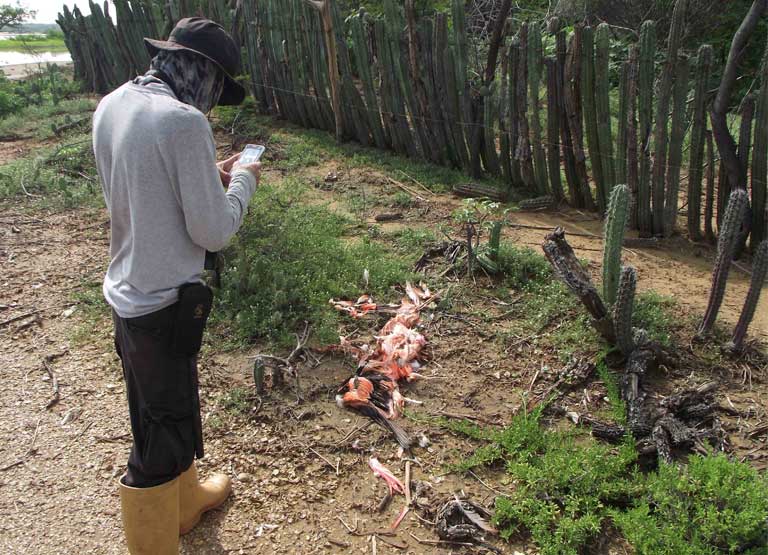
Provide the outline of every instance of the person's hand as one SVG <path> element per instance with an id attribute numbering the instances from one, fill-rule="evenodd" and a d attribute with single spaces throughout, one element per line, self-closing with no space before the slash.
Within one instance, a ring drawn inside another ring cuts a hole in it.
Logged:
<path id="1" fill-rule="evenodd" d="M 231 176 L 230 172 L 233 165 L 238 159 L 242 153 L 236 153 L 227 159 L 223 161 L 217 162 L 217 166 L 222 184 L 224 188 L 227 188 L 231 180 Z"/>
<path id="2" fill-rule="evenodd" d="M 235 162 L 232 167 L 232 171 L 242 169 L 248 171 L 253 175 L 256 180 L 256 184 L 259 184 L 261 164 L 260 162 L 254 162 L 256 163 L 242 165 L 237 162 Z"/>
<path id="3" fill-rule="evenodd" d="M 228 173 L 230 173 L 233 165 L 239 158 L 242 153 L 243 152 L 239 152 L 234 154 L 230 157 L 223 161 L 217 162 L 217 166 L 219 170 Z"/>

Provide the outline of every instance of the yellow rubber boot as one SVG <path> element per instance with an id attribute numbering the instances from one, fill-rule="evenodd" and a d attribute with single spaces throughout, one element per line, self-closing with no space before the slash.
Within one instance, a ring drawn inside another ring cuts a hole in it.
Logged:
<path id="1" fill-rule="evenodd" d="M 179 515 L 179 478 L 158 486 L 147 488 L 135 488 L 124 485 L 120 480 L 120 496 L 124 531 L 129 553 L 133 555 L 178 555 L 179 535 L 178 531 Z"/>
<path id="2" fill-rule="evenodd" d="M 203 482 L 199 480 L 194 462 L 189 468 L 179 476 L 179 534 L 185 534 L 192 530 L 199 521 L 203 513 L 219 506 L 225 501 L 231 491 L 231 481 L 229 477 L 223 474 L 215 474 Z"/>

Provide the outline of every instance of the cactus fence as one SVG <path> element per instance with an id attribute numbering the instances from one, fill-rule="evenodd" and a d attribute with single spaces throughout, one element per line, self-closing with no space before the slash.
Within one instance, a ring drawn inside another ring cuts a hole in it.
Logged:
<path id="1" fill-rule="evenodd" d="M 244 48 L 245 68 L 258 108 L 302 126 L 328 130 L 347 140 L 497 178 L 501 195 L 547 197 L 581 208 L 605 211 L 614 186 L 626 183 L 630 194 L 628 221 L 644 236 L 670 236 L 677 228 L 686 229 L 691 240 L 713 240 L 731 188 L 749 191 L 753 248 L 766 236 L 766 184 L 768 180 L 768 67 L 764 68 L 744 108 L 739 138 L 741 164 L 750 169 L 748 183 L 728 184 L 711 141 L 707 111 L 712 99 L 713 48 L 705 44 L 691 56 L 679 47 L 688 0 L 677 0 L 664 60 L 658 60 L 655 23 L 645 21 L 625 58 L 611 49 L 611 30 L 605 23 L 595 28 L 579 25 L 569 31 L 558 21 L 506 25 L 495 78 L 489 85 L 472 67 L 472 45 L 479 39 L 468 32 L 464 1 L 453 0 L 451 12 L 415 18 L 411 3 L 385 0 L 383 16 L 373 16 L 362 10 L 345 18 L 335 3 L 328 4 L 330 32 L 318 4 L 303 0 L 114 0 L 117 25 L 106 10 L 91 2 L 91 15 L 65 8 L 59 19 L 75 64 L 75 74 L 90 91 L 105 92 L 146 69 L 149 61 L 140 37 L 165 37 L 175 20 L 184 15 L 205 14 L 231 29 Z M 329 72 L 329 39 L 334 42 L 336 68 Z"/>

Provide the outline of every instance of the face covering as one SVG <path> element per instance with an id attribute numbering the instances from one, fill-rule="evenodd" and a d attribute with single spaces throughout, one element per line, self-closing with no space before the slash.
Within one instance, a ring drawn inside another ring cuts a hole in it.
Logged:
<path id="1" fill-rule="evenodd" d="M 223 89 L 224 81 L 221 70 L 212 62 L 203 56 L 187 51 L 182 50 L 170 51 L 162 50 L 151 60 L 150 71 L 146 74 L 160 78 L 168 84 L 176 95 L 179 101 L 193 106 L 204 113 L 208 113 L 217 103 Z"/>

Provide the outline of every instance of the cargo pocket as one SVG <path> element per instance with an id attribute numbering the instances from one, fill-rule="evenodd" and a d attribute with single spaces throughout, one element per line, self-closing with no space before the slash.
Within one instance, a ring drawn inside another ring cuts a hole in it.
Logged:
<path id="1" fill-rule="evenodd" d="M 145 409 L 144 418 L 145 439 L 141 454 L 142 464 L 142 470 L 146 475 L 155 477 L 176 476 L 188 468 L 193 461 L 195 450 L 195 437 L 193 416 L 187 410 L 182 413 L 174 413 L 149 407 Z"/>

